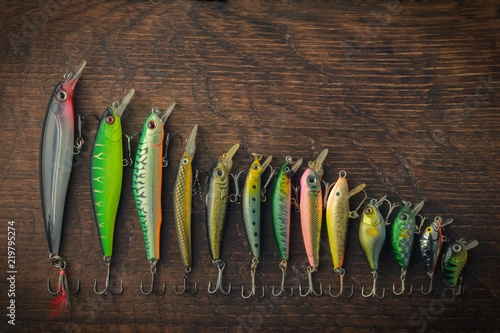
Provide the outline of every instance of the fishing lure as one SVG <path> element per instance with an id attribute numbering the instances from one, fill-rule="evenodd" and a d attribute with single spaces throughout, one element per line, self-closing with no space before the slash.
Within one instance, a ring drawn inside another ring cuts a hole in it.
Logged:
<path id="1" fill-rule="evenodd" d="M 443 228 L 453 222 L 453 219 L 449 219 L 443 222 L 442 218 L 440 216 L 436 216 L 433 222 L 421 233 L 419 241 L 421 257 L 430 279 L 430 283 L 428 291 L 424 293 L 423 286 L 421 286 L 421 292 L 424 294 L 429 294 L 433 288 L 433 280 L 435 268 L 437 264 L 437 260 L 442 247 L 443 242 L 445 239 L 443 235 Z"/>
<path id="2" fill-rule="evenodd" d="M 164 125 L 168 118 L 176 107 L 174 102 L 166 111 L 162 116 L 158 108 L 153 108 L 152 112 L 144 124 L 135 160 L 133 179 L 133 188 L 135 200 L 144 235 L 147 255 L 147 258 L 150 262 L 150 269 L 152 277 L 151 284 L 151 290 L 144 293 L 142 280 L 140 289 L 143 294 L 148 295 L 153 292 L 158 295 L 164 294 L 166 287 L 164 283 L 162 292 L 159 293 L 153 290 L 157 263 L 160 257 L 160 231 L 162 219 L 161 210 L 161 198 L 162 168 L 167 166 L 166 156 L 162 160 L 163 148 Z"/>
<path id="3" fill-rule="evenodd" d="M 363 211 L 360 223 L 358 236 L 361 249 L 365 255 L 369 264 L 373 278 L 373 282 L 372 291 L 368 294 L 364 293 L 365 286 L 362 287 L 362 297 L 371 297 L 384 298 L 385 294 L 385 289 L 384 287 L 382 296 L 377 295 L 376 290 L 376 283 L 378 276 L 378 266 L 379 258 L 386 236 L 386 229 L 387 219 L 396 205 L 391 204 L 389 200 L 386 200 L 387 196 L 383 196 L 380 200 L 372 199 L 365 207 Z M 385 202 L 389 203 L 390 208 L 389 212 L 385 220 L 380 212 L 379 207 Z"/>
<path id="4" fill-rule="evenodd" d="M 51 305 L 59 307 L 53 317 L 60 313 L 69 306 L 69 295 L 75 293 L 79 290 L 80 283 L 78 278 L 77 288 L 75 292 L 70 292 L 68 286 L 66 275 L 66 263 L 59 254 L 63 221 L 63 215 L 67 189 L 72 166 L 74 134 L 74 115 L 72 98 L 75 86 L 87 62 L 83 61 L 75 71 L 64 75 L 64 80 L 58 83 L 53 92 L 47 109 L 42 132 L 40 152 L 39 173 L 40 179 L 41 205 L 49 251 L 49 258 L 55 267 L 60 270 L 58 285 L 56 292 L 52 291 L 50 287 L 50 277 L 47 281 L 48 290 L 52 295 L 61 295 L 53 301 Z"/>
<path id="5" fill-rule="evenodd" d="M 231 290 L 231 283 L 227 291 L 222 290 L 222 277 L 225 266 L 225 262 L 220 259 L 220 248 L 222 237 L 228 201 L 229 185 L 229 176 L 233 164 L 232 159 L 239 148 L 239 144 L 235 144 L 228 152 L 222 155 L 219 159 L 212 167 L 209 172 L 206 200 L 206 212 L 207 236 L 212 262 L 218 269 L 218 278 L 215 290 L 211 290 L 211 282 L 209 282 L 208 289 L 208 293 L 215 293 L 218 289 L 224 294 L 229 294 Z"/>
<path id="6" fill-rule="evenodd" d="M 261 164 L 262 155 L 258 154 L 252 154 L 254 157 L 254 161 L 247 173 L 242 198 L 242 217 L 245 228 L 246 237 L 252 253 L 253 257 L 251 268 L 252 286 L 250 295 L 244 296 L 244 288 L 242 285 L 242 298 L 248 298 L 256 295 L 255 288 L 255 275 L 260 256 L 260 236 L 261 230 L 260 226 L 262 193 L 261 188 L 261 176 L 269 165 L 272 159 L 271 155 Z M 261 298 L 265 296 L 265 289 L 263 286 L 263 292 Z"/>
<path id="7" fill-rule="evenodd" d="M 454 242 L 447 248 L 443 257 L 442 264 L 442 269 L 444 276 L 446 284 L 451 288 L 453 288 L 453 295 L 461 295 L 461 290 L 462 278 L 463 274 L 462 271 L 466 263 L 468 256 L 468 250 L 470 250 L 478 245 L 478 240 L 473 240 L 467 241 L 463 238 Z M 458 283 L 458 291 L 454 290 Z"/>
<path id="8" fill-rule="evenodd" d="M 415 208 L 411 209 L 411 203 L 403 201 L 403 205 L 396 217 L 391 227 L 391 241 L 395 258 L 398 265 L 402 268 L 400 277 L 402 285 L 400 292 L 396 292 L 394 284 L 393 285 L 393 293 L 396 295 L 402 295 L 405 290 L 405 282 L 407 270 L 409 266 L 414 240 L 415 232 L 419 231 L 421 226 L 423 223 L 423 218 L 420 227 L 415 226 L 416 217 L 426 201 L 422 200 Z M 412 293 L 412 285 L 410 291 L 408 295 Z"/>
<path id="9" fill-rule="evenodd" d="M 184 279 L 184 291 L 178 292 L 174 283 L 174 293 L 181 294 L 185 292 L 192 294 L 197 293 L 197 283 L 195 283 L 194 292 L 187 291 L 187 277 L 192 268 L 192 253 L 191 230 L 191 216 L 192 190 L 193 180 L 192 163 L 196 149 L 195 141 L 197 133 L 198 125 L 195 125 L 192 130 L 187 142 L 185 150 L 180 160 L 177 170 L 174 183 L 173 197 L 174 217 L 177 236 L 183 264 L 185 268 Z"/>
<path id="10" fill-rule="evenodd" d="M 302 289 L 299 283 L 299 292 L 300 296 L 304 297 L 312 293 L 320 297 L 323 292 L 321 283 L 319 293 L 314 290 L 312 279 L 312 273 L 318 270 L 319 266 L 319 253 L 323 206 L 322 192 L 321 185 L 321 179 L 324 171 L 322 165 L 328 153 L 328 149 L 324 149 L 315 161 L 310 161 L 307 168 L 301 178 L 300 210 L 302 231 L 304 243 L 308 257 L 309 265 L 307 269 L 309 284 L 309 291 L 302 295 Z"/>
<path id="11" fill-rule="evenodd" d="M 91 166 L 90 170 L 91 190 L 91 194 L 95 219 L 103 255 L 103 259 L 107 267 L 106 288 L 102 291 L 97 291 L 97 280 L 95 280 L 94 287 L 95 294 L 103 294 L 108 291 L 112 294 L 121 294 L 123 291 L 123 281 L 121 281 L 121 287 L 120 292 L 116 293 L 110 289 L 110 268 L 113 245 L 114 227 L 121 193 L 123 169 L 123 159 L 122 136 L 121 117 L 135 92 L 133 88 L 125 97 L 121 103 L 115 103 L 107 108 L 104 113 L 99 124 L 96 134 L 91 155 Z"/>
<path id="12" fill-rule="evenodd" d="M 294 162 L 291 156 L 287 156 L 279 172 L 275 181 L 271 198 L 271 211 L 273 228 L 273 232 L 281 259 L 279 266 L 282 272 L 281 289 L 279 293 L 275 293 L 274 285 L 272 292 L 274 296 L 278 296 L 285 292 L 284 285 L 287 268 L 287 264 L 289 257 L 290 224 L 291 218 L 292 188 L 292 177 L 300 167 L 303 161 L 302 157 Z M 289 296 L 293 296 L 293 286 L 291 292 Z"/>
<path id="13" fill-rule="evenodd" d="M 326 218 L 329 240 L 334 267 L 334 271 L 340 275 L 340 292 L 336 295 L 331 294 L 331 285 L 329 288 L 329 292 L 332 297 L 338 297 L 343 295 L 343 278 L 345 274 L 344 268 L 342 267 L 344 258 L 349 220 L 349 218 L 355 218 L 360 217 L 356 212 L 364 201 L 360 204 L 356 210 L 351 212 L 349 210 L 349 199 L 353 196 L 360 192 L 365 188 L 366 184 L 361 184 L 349 192 L 346 176 L 346 172 L 343 170 L 339 172 L 339 178 L 327 196 L 326 211 Z M 349 297 L 353 295 L 353 286 Z"/>

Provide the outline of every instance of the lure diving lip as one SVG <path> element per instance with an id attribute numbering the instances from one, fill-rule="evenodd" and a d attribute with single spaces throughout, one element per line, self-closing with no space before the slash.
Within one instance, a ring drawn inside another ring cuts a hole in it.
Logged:
<path id="1" fill-rule="evenodd" d="M 99 124 L 91 154 L 90 178 L 91 182 L 91 195 L 93 206 L 95 219 L 104 260 L 108 270 L 105 290 L 97 292 L 97 280 L 94 284 L 94 291 L 98 294 L 103 294 L 109 291 L 112 294 L 121 294 L 123 291 L 123 282 L 122 280 L 120 292 L 116 293 L 110 289 L 109 276 L 113 246 L 114 230 L 122 186 L 123 166 L 123 155 L 121 118 L 127 106 L 134 95 L 135 90 L 131 89 L 129 93 L 125 96 L 121 103 L 116 103 L 106 109 Z"/>
<path id="2" fill-rule="evenodd" d="M 187 291 L 187 276 L 192 268 L 191 220 L 192 188 L 193 181 L 192 162 L 195 154 L 196 148 L 195 140 L 197 135 L 198 125 L 195 125 L 192 130 L 187 142 L 185 150 L 180 160 L 175 177 L 173 193 L 174 218 L 177 236 L 183 264 L 185 268 L 184 279 L 184 291 L 178 292 L 174 283 L 174 290 L 177 294 L 181 294 L 185 292 L 193 294 L 197 292 L 197 283 L 195 283 L 194 291 Z"/>
<path id="3" fill-rule="evenodd" d="M 215 293 L 218 289 L 224 294 L 229 294 L 231 289 L 231 284 L 229 284 L 229 288 L 226 292 L 222 288 L 222 277 L 225 266 L 225 262 L 220 259 L 220 248 L 225 220 L 228 201 L 229 187 L 229 177 L 233 164 L 232 158 L 239 148 L 239 144 L 235 144 L 229 151 L 221 156 L 218 161 L 214 164 L 209 172 L 206 200 L 206 213 L 207 235 L 212 262 L 218 269 L 218 278 L 216 288 L 211 291 L 211 282 L 209 282 L 208 289 L 208 293 Z"/>
<path id="4" fill-rule="evenodd" d="M 55 317 L 69 306 L 69 294 L 76 293 L 79 289 L 80 283 L 79 279 L 75 292 L 70 293 L 65 272 L 66 263 L 59 254 L 60 248 L 64 209 L 68 185 L 72 167 L 74 138 L 74 123 L 73 94 L 75 86 L 79 79 L 86 64 L 85 60 L 72 72 L 64 75 L 64 80 L 58 83 L 53 92 L 46 112 L 41 139 L 39 169 L 41 200 L 42 212 L 49 251 L 49 258 L 55 267 L 60 269 L 58 288 L 56 292 L 52 292 L 50 288 L 50 278 L 47 282 L 48 291 L 52 294 L 61 296 L 52 301 L 52 305 L 59 307 L 51 317 Z"/>
<path id="5" fill-rule="evenodd" d="M 300 206 L 301 224 L 304 243 L 308 257 L 309 265 L 307 269 L 309 282 L 309 291 L 302 295 L 300 283 L 299 286 L 299 294 L 304 297 L 312 293 L 318 296 L 323 295 L 322 286 L 320 283 L 320 292 L 316 292 L 313 287 L 312 278 L 312 273 L 318 270 L 319 266 L 319 253 L 323 206 L 323 202 L 321 185 L 321 181 L 324 170 L 322 165 L 328 153 L 328 149 L 324 149 L 319 155 L 315 161 L 310 161 L 307 168 L 301 177 Z"/>
<path id="6" fill-rule="evenodd" d="M 160 230 L 162 221 L 161 200 L 162 168 L 168 164 L 164 163 L 163 154 L 164 125 L 175 108 L 175 101 L 166 111 L 162 116 L 158 108 L 153 108 L 152 112 L 144 124 L 142 133 L 137 151 L 134 168 L 133 183 L 134 196 L 145 239 L 147 258 L 150 262 L 150 270 L 152 275 L 151 288 L 150 292 L 144 292 L 141 284 L 141 292 L 146 295 L 150 294 L 153 292 L 158 295 L 164 294 L 166 286 L 164 284 L 162 292 L 157 292 L 153 290 L 157 263 L 160 257 Z"/>

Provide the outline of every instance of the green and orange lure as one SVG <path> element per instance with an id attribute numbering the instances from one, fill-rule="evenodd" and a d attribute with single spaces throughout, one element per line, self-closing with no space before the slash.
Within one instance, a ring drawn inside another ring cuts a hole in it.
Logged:
<path id="1" fill-rule="evenodd" d="M 106 288 L 102 291 L 97 291 L 97 282 L 95 279 L 94 290 L 97 294 L 103 294 L 108 291 L 112 294 L 121 294 L 123 291 L 123 280 L 121 283 L 121 290 L 117 293 L 111 291 L 109 281 L 115 223 L 121 193 L 123 169 L 123 159 L 122 136 L 121 118 L 125 109 L 135 93 L 133 88 L 125 97 L 121 103 L 116 103 L 105 110 L 98 127 L 92 150 L 90 171 L 91 193 L 95 219 L 104 261 L 107 266 L 108 271 L 106 281 Z"/>
<path id="2" fill-rule="evenodd" d="M 157 292 L 153 290 L 157 263 L 160 257 L 160 230 L 162 221 L 161 200 L 162 168 L 168 165 L 166 158 L 163 158 L 164 125 L 175 108 L 175 103 L 173 103 L 162 116 L 158 108 L 153 108 L 153 111 L 144 124 L 142 133 L 137 151 L 134 168 L 133 181 L 133 189 L 135 201 L 145 240 L 147 258 L 150 262 L 150 269 L 152 277 L 150 292 L 144 292 L 141 280 L 141 292 L 147 296 L 153 292 L 158 295 L 164 294 L 166 286 L 164 284 L 162 292 Z"/>
<path id="3" fill-rule="evenodd" d="M 447 286 L 453 289 L 453 295 L 461 295 L 461 290 L 462 278 L 463 274 L 462 271 L 468 259 L 468 250 L 475 248 L 478 244 L 478 240 L 471 240 L 467 241 L 463 238 L 454 242 L 446 249 L 442 262 L 442 269 Z M 458 283 L 458 290 L 455 289 Z"/>

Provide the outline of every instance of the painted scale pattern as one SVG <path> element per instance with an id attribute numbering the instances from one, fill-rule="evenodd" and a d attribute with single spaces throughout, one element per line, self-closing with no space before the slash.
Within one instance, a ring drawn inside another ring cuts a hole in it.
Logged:
<path id="1" fill-rule="evenodd" d="M 436 266 L 439 253 L 443 242 L 443 238 L 441 226 L 439 220 L 434 220 L 429 227 L 427 227 L 420 237 L 419 243 L 420 247 L 420 251 L 424 265 L 429 272 L 434 272 Z"/>
<path id="2" fill-rule="evenodd" d="M 271 209 L 273 228 L 273 232 L 280 256 L 282 260 L 287 261 L 289 257 L 289 244 L 290 232 L 291 210 L 291 190 L 292 192 L 291 177 L 293 176 L 292 165 L 285 160 L 280 170 L 275 181 L 271 197 Z M 290 171 L 285 172 L 285 168 Z"/>
<path id="3" fill-rule="evenodd" d="M 363 211 L 359 228 L 359 239 L 360 245 L 369 263 L 371 270 L 374 271 L 378 270 L 379 257 L 386 237 L 386 229 L 384 220 L 378 208 L 372 204 L 367 204 Z"/>
<path id="4" fill-rule="evenodd" d="M 117 117 L 112 108 L 108 107 L 102 117 L 96 135 L 91 155 L 91 166 L 90 170 L 91 190 L 91 195 L 94 208 L 94 213 L 102 251 L 104 256 L 107 257 L 112 256 L 114 228 L 120 197 L 121 190 L 123 169 L 122 136 L 121 122 L 119 117 Z"/>
<path id="5" fill-rule="evenodd" d="M 181 158 L 178 166 L 174 183 L 173 195 L 174 213 L 175 226 L 183 263 L 185 267 L 192 267 L 192 261 L 191 228 L 191 220 L 192 184 L 193 180 L 192 169 L 192 159 L 185 152 Z"/>
<path id="6" fill-rule="evenodd" d="M 395 220 L 391 228 L 391 242 L 393 247 L 393 251 L 396 261 L 400 267 L 405 268 L 409 267 L 415 232 L 415 216 L 411 209 L 407 205 L 403 205 L 395 219 Z"/>
<path id="7" fill-rule="evenodd" d="M 459 239 L 448 246 L 443 257 L 442 265 L 442 269 L 444 276 L 445 281 L 448 286 L 452 288 L 456 286 L 463 268 L 465 266 L 468 256 L 467 250 L 465 249 L 465 245 Z M 453 251 L 454 247 L 457 248 L 458 245 L 461 249 L 457 252 Z"/>
<path id="8" fill-rule="evenodd" d="M 327 227 L 331 252 L 335 269 L 341 268 L 343 263 L 346 245 L 350 211 L 349 210 L 349 193 L 347 181 L 345 177 L 340 177 L 329 194 L 326 209 L 326 215 Z"/>
<path id="9" fill-rule="evenodd" d="M 260 235 L 261 205 L 261 175 L 263 171 L 260 163 L 258 159 L 255 159 L 247 173 L 242 198 L 242 218 L 244 223 L 246 236 L 253 256 L 259 259 L 260 255 Z"/>
<path id="10" fill-rule="evenodd" d="M 214 261 L 220 259 L 220 247 L 222 238 L 225 219 L 228 200 L 229 184 L 229 172 L 230 172 L 222 162 L 216 162 L 209 172 L 209 178 L 206 199 L 206 212 L 207 234 L 211 256 Z"/>
<path id="11" fill-rule="evenodd" d="M 301 181 L 300 212 L 303 237 L 306 250 L 310 266 L 315 270 L 317 270 L 319 266 L 319 257 L 320 241 L 322 218 L 322 212 L 323 204 L 321 185 L 321 175 L 316 172 L 312 169 L 308 167 L 302 176 Z"/>
<path id="12" fill-rule="evenodd" d="M 144 126 L 139 144 L 135 161 L 133 179 L 133 187 L 135 200 L 144 235 L 148 260 L 160 258 L 160 229 L 162 220 L 161 211 L 161 192 L 162 170 L 163 132 L 163 124 L 157 114 L 152 113 L 148 118 Z"/>

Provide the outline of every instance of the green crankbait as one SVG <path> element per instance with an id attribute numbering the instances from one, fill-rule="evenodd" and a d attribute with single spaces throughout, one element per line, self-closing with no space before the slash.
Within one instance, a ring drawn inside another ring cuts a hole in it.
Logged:
<path id="1" fill-rule="evenodd" d="M 256 295 L 255 290 L 255 276 L 256 268 L 258 264 L 260 256 L 260 242 L 261 226 L 260 222 L 261 218 L 261 201 L 263 201 L 261 187 L 261 176 L 269 165 L 272 159 L 271 155 L 261 164 L 262 155 L 258 154 L 252 154 L 254 157 L 254 161 L 248 171 L 245 181 L 242 197 L 242 218 L 244 223 L 246 236 L 249 245 L 253 256 L 251 267 L 252 286 L 251 293 L 245 297 L 244 292 L 244 287 L 242 286 L 242 298 L 248 298 Z M 260 298 L 264 297 L 265 291 L 263 286 L 263 293 Z"/>
<path id="2" fill-rule="evenodd" d="M 192 253 L 191 230 L 192 189 L 193 183 L 192 163 L 196 149 L 195 141 L 197 133 L 198 125 L 195 125 L 192 130 L 187 142 L 184 152 L 179 162 L 174 183 L 173 196 L 174 218 L 179 247 L 185 271 L 184 276 L 184 287 L 183 291 L 178 292 L 174 283 L 174 293 L 181 294 L 185 292 L 193 294 L 197 292 L 197 283 L 195 283 L 194 291 L 191 292 L 187 291 L 187 277 L 192 268 Z"/>
<path id="3" fill-rule="evenodd" d="M 168 165 L 166 158 L 163 158 L 163 147 L 164 125 L 168 118 L 174 110 L 175 104 L 174 102 L 166 111 L 162 116 L 158 108 L 153 108 L 153 111 L 144 124 L 142 133 L 137 151 L 134 168 L 133 181 L 133 188 L 135 200 L 145 239 L 147 258 L 150 262 L 150 270 L 152 275 L 151 286 L 151 290 L 147 293 L 143 291 L 143 285 L 141 280 L 141 292 L 146 295 L 153 293 L 160 295 L 165 292 L 165 283 L 162 292 L 158 293 L 153 290 L 157 263 L 160 257 L 160 229 L 162 220 L 161 209 L 161 198 L 162 168 Z"/>
<path id="4" fill-rule="evenodd" d="M 463 274 L 462 271 L 467 261 L 468 255 L 468 250 L 475 248 L 478 244 L 478 240 L 473 240 L 467 241 L 463 238 L 456 241 L 451 244 L 450 245 L 445 252 L 442 262 L 442 269 L 447 286 L 451 288 L 455 288 L 458 283 L 458 291 L 453 290 L 453 295 L 461 295 L 461 290 L 462 278 Z"/>
<path id="5" fill-rule="evenodd" d="M 282 272 L 281 289 L 279 293 L 275 293 L 274 285 L 272 292 L 274 296 L 278 296 L 285 292 L 284 285 L 289 254 L 290 229 L 292 194 L 292 177 L 300 167 L 303 161 L 302 157 L 294 162 L 290 156 L 287 156 L 276 178 L 271 197 L 271 212 L 272 216 L 273 232 L 281 259 L 279 266 Z M 293 286 L 291 292 L 289 296 L 293 296 Z"/>
<path id="6" fill-rule="evenodd" d="M 399 266 L 402 267 L 400 277 L 402 284 L 401 291 L 396 293 L 394 283 L 393 286 L 393 292 L 397 295 L 402 295 L 405 290 L 405 282 L 407 270 L 409 265 L 413 246 L 415 233 L 421 229 L 415 225 L 416 217 L 422 208 L 425 202 L 422 200 L 415 208 L 411 209 L 411 203 L 403 201 L 403 205 L 397 215 L 391 227 L 391 242 L 395 258 Z M 408 295 L 412 293 L 412 285 L 410 291 Z M 423 217 L 422 219 L 422 225 L 423 223 Z"/>
<path id="7" fill-rule="evenodd" d="M 104 113 L 99 124 L 93 146 L 91 156 L 90 178 L 91 184 L 91 194 L 95 219 L 104 260 L 108 270 L 105 290 L 97 292 L 97 282 L 95 279 L 94 290 L 97 294 L 103 294 L 108 291 L 112 294 L 121 294 L 123 291 L 123 280 L 121 283 L 121 289 L 119 293 L 115 293 L 111 291 L 109 281 L 110 273 L 109 273 L 111 261 L 113 245 L 113 239 L 115 223 L 120 197 L 122 184 L 123 166 L 123 159 L 122 136 L 121 117 L 125 109 L 135 93 L 133 88 L 125 97 L 121 103 L 116 103 L 112 106 L 109 106 Z"/>
<path id="8" fill-rule="evenodd" d="M 221 156 L 218 161 L 214 164 L 209 172 L 208 183 L 206 198 L 206 213 L 207 235 L 212 262 L 218 269 L 218 278 L 215 290 L 211 290 L 211 282 L 209 282 L 208 289 L 208 293 L 215 293 L 218 289 L 224 294 L 229 294 L 231 290 L 231 284 L 229 284 L 229 288 L 226 292 L 222 288 L 222 277 L 225 266 L 225 262 L 220 259 L 220 248 L 225 220 L 228 201 L 229 187 L 229 176 L 233 164 L 232 159 L 239 148 L 239 144 L 235 144 L 229 151 Z"/>

